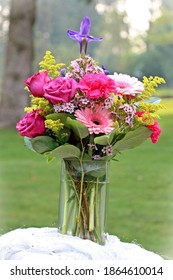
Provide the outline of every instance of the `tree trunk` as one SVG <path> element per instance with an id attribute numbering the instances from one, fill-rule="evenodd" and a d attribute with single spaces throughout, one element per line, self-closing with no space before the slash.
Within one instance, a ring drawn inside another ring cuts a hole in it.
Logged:
<path id="1" fill-rule="evenodd" d="M 0 109 L 0 127 L 14 126 L 24 114 L 24 108 L 28 102 L 28 95 L 24 89 L 24 80 L 31 75 L 32 70 L 33 52 L 33 28 L 35 20 L 35 0 L 11 0 L 10 24 L 8 38 L 6 56 L 5 61 L 3 78 L 2 85 L 2 89 Z"/>

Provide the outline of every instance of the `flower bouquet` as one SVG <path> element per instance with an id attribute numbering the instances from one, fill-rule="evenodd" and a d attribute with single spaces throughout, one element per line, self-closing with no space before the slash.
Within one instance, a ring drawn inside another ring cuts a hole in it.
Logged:
<path id="1" fill-rule="evenodd" d="M 35 152 L 46 155 L 49 161 L 55 158 L 62 158 L 62 169 L 59 208 L 59 231 L 64 234 L 70 234 L 91 240 L 100 244 L 105 244 L 105 235 L 104 231 L 106 207 L 106 199 L 109 163 L 113 159 L 124 150 L 134 148 L 149 138 L 156 144 L 161 133 L 161 128 L 156 120 L 158 116 L 157 111 L 161 108 L 160 99 L 152 96 L 157 86 L 165 82 L 163 78 L 157 77 L 144 77 L 142 82 L 135 77 L 119 73 L 110 74 L 105 67 L 98 64 L 86 53 L 89 41 L 101 41 L 103 38 L 96 38 L 90 35 L 90 18 L 85 16 L 81 23 L 80 31 L 67 30 L 67 35 L 80 44 L 80 57 L 73 61 L 69 65 L 57 64 L 54 57 L 50 51 L 46 51 L 43 61 L 39 63 L 41 70 L 25 80 L 26 89 L 31 96 L 31 106 L 25 108 L 26 114 L 16 125 L 19 134 L 24 137 L 26 145 Z"/>

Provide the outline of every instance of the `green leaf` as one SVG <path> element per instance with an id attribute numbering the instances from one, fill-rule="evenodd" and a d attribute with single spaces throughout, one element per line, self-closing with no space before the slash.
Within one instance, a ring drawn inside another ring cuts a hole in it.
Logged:
<path id="1" fill-rule="evenodd" d="M 161 101 L 161 99 L 157 97 L 150 97 L 150 99 L 145 99 L 141 101 L 144 102 L 155 104 L 159 104 Z"/>
<path id="2" fill-rule="evenodd" d="M 162 100 L 158 97 L 151 97 L 148 99 L 143 99 L 142 102 L 145 102 L 153 104 L 159 104 L 161 101 Z M 139 105 L 141 101 L 139 102 L 137 102 L 134 104 L 138 106 Z"/>
<path id="3" fill-rule="evenodd" d="M 50 156 L 54 156 L 55 157 L 67 159 L 67 158 L 71 159 L 69 158 L 80 158 L 80 153 L 81 155 L 80 149 L 73 145 L 67 144 L 63 144 L 65 145 L 62 145 L 50 152 Z"/>
<path id="4" fill-rule="evenodd" d="M 98 160 L 95 161 L 90 165 L 84 163 L 85 171 L 86 174 L 94 177 L 101 177 L 105 175 L 106 173 L 106 161 L 98 161 L 100 160 L 96 161 Z"/>
<path id="5" fill-rule="evenodd" d="M 88 128 L 85 125 L 78 121 L 70 118 L 71 117 L 68 117 L 65 124 L 66 127 L 72 129 L 72 130 L 76 136 L 77 135 L 80 139 L 82 139 L 88 136 L 89 134 Z"/>
<path id="6" fill-rule="evenodd" d="M 151 132 L 152 131 L 147 128 L 142 126 L 133 131 L 128 132 L 124 137 L 124 138 L 117 142 L 115 144 L 113 147 L 113 156 L 114 156 L 119 152 L 123 150 L 130 149 L 132 149 L 141 144 L 150 136 Z"/>
<path id="7" fill-rule="evenodd" d="M 30 149 L 32 151 L 36 152 L 33 148 L 31 143 L 31 139 L 33 139 L 25 136 L 24 139 L 24 141 L 28 149 Z"/>
<path id="8" fill-rule="evenodd" d="M 72 130 L 74 134 L 78 136 L 78 137 L 82 139 L 88 136 L 89 134 L 88 128 L 80 122 L 74 119 L 72 115 L 67 113 L 54 113 L 46 116 L 46 119 L 57 120 L 59 119 L 64 125 L 67 128 Z"/>
<path id="9" fill-rule="evenodd" d="M 94 138 L 94 142 L 95 144 L 104 145 L 111 145 L 111 144 L 114 139 L 116 135 L 116 132 L 117 128 L 115 129 L 110 133 L 105 135 L 99 136 Z"/>
<path id="10" fill-rule="evenodd" d="M 53 113 L 48 115 L 47 114 L 46 119 L 57 120 L 59 120 L 60 118 L 61 123 L 64 123 L 64 125 L 68 117 L 72 118 L 73 116 L 71 114 L 67 113 Z"/>
<path id="11" fill-rule="evenodd" d="M 88 153 L 84 153 L 83 158 L 82 156 L 82 160 L 91 160 L 92 159 L 90 155 Z"/>
<path id="12" fill-rule="evenodd" d="M 71 130 L 65 127 L 61 128 L 56 134 L 56 137 L 57 141 L 60 145 L 63 144 L 67 143 L 70 137 L 71 131 Z"/>
<path id="13" fill-rule="evenodd" d="M 37 137 L 30 139 L 31 144 L 33 149 L 37 152 L 41 154 L 42 154 L 49 151 L 54 150 L 58 145 L 58 143 L 52 138 L 48 136 L 37 136 Z"/>
<path id="14" fill-rule="evenodd" d="M 80 161 L 75 160 L 77 161 L 72 161 L 71 163 L 75 169 L 76 170 L 76 174 L 84 172 L 85 175 L 95 177 L 101 177 L 106 174 L 106 161 L 92 160 L 94 161 L 88 160 L 83 160 L 81 165 Z"/>

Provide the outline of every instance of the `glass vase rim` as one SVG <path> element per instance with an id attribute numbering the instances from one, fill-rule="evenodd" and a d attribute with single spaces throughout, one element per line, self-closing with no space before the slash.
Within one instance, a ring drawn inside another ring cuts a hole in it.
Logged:
<path id="1" fill-rule="evenodd" d="M 94 163 L 99 162 L 109 162 L 112 160 L 108 159 L 86 159 L 72 158 L 63 158 L 62 161 L 72 161 L 87 162 L 94 162 L 92 163 L 96 162 Z"/>

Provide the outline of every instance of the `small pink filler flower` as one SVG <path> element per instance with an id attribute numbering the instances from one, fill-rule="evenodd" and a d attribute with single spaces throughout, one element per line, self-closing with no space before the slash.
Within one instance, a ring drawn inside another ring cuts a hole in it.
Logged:
<path id="1" fill-rule="evenodd" d="M 102 133 L 107 134 L 111 132 L 114 128 L 112 127 L 113 121 L 111 117 L 111 113 L 106 109 L 101 108 L 99 105 L 96 105 L 94 109 L 88 108 L 86 107 L 85 109 L 77 110 L 75 112 L 76 119 L 85 125 L 88 129 L 91 135 L 92 133 L 97 134 Z"/>
<path id="2" fill-rule="evenodd" d="M 143 83 L 139 81 L 136 77 L 132 77 L 128 75 L 124 74 L 119 74 L 115 72 L 114 75 L 109 75 L 108 77 L 112 78 L 115 82 L 116 86 L 116 91 L 115 91 L 117 96 L 121 97 L 124 95 L 131 97 L 129 98 L 136 96 L 134 95 L 139 94 L 144 90 L 144 86 Z"/>

